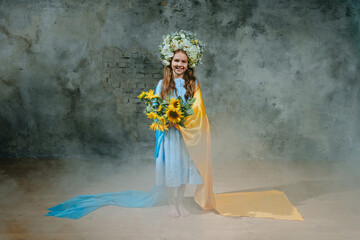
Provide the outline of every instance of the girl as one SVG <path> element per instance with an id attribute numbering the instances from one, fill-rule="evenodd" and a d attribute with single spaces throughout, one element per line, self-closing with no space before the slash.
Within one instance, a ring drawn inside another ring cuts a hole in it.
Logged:
<path id="1" fill-rule="evenodd" d="M 170 122 L 169 129 L 165 134 L 159 150 L 160 154 L 155 160 L 156 166 L 156 184 L 159 185 L 165 184 L 167 186 L 168 200 L 170 208 L 168 214 L 170 217 L 187 216 L 190 214 L 185 208 L 182 202 L 185 190 L 186 184 L 203 184 L 202 179 L 187 150 L 183 139 L 181 133 L 174 124 Z M 185 51 L 181 49 L 177 49 L 174 53 L 169 66 L 164 66 L 164 79 L 159 81 L 155 93 L 159 95 L 162 99 L 176 98 L 180 95 L 184 102 L 194 95 L 196 78 L 194 74 L 194 69 L 189 68 L 189 64 L 188 57 Z M 177 195 L 175 198 L 175 192 Z"/>

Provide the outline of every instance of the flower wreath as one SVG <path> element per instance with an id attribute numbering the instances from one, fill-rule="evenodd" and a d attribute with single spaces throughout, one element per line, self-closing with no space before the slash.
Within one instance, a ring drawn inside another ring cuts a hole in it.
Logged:
<path id="1" fill-rule="evenodd" d="M 195 38 L 196 34 L 184 30 L 179 31 L 181 32 L 175 32 L 163 37 L 163 43 L 159 46 L 159 50 L 161 55 L 162 64 L 169 67 L 172 56 L 173 58 L 175 50 L 181 49 L 185 51 L 188 57 L 189 61 L 189 67 L 194 68 L 200 63 L 204 50 L 202 49 L 206 46 L 202 42 Z"/>

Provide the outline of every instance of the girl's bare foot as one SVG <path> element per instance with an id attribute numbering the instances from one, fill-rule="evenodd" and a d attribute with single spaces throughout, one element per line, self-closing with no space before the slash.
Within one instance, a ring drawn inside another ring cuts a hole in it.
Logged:
<path id="1" fill-rule="evenodd" d="M 180 204 L 178 208 L 179 212 L 182 217 L 186 217 L 186 216 L 190 215 L 190 212 L 186 210 L 184 206 L 181 204 Z"/>
<path id="2" fill-rule="evenodd" d="M 168 214 L 169 217 L 173 217 L 175 218 L 179 217 L 179 213 L 178 210 L 175 205 L 170 205 L 170 208 Z"/>

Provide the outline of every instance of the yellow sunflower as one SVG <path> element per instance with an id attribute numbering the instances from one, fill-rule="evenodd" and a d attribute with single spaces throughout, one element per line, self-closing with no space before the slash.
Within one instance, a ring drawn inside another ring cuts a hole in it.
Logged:
<path id="1" fill-rule="evenodd" d="M 151 99 L 158 97 L 159 97 L 157 94 L 155 95 L 153 90 L 150 90 L 146 93 L 146 95 L 147 93 L 146 98 Z"/>
<path id="2" fill-rule="evenodd" d="M 153 131 L 158 130 L 158 128 L 159 124 L 154 122 L 154 123 L 151 124 L 149 128 L 150 129 L 155 130 Z"/>
<path id="3" fill-rule="evenodd" d="M 164 124 L 160 124 L 159 126 L 159 130 L 161 131 L 168 130 L 168 125 Z"/>
<path id="4" fill-rule="evenodd" d="M 164 124 L 162 125 L 166 124 L 166 119 L 164 117 L 160 116 L 157 118 L 161 123 L 162 124 Z"/>
<path id="5" fill-rule="evenodd" d="M 182 117 L 182 112 L 181 111 L 171 107 L 169 107 L 166 113 L 166 115 L 169 121 L 173 123 L 175 123 L 175 124 L 180 122 Z"/>
<path id="6" fill-rule="evenodd" d="M 154 123 L 151 124 L 149 128 L 150 129 L 155 130 L 153 131 L 159 130 L 161 131 L 168 130 L 168 126 L 167 125 L 159 124 L 154 122 Z"/>
<path id="7" fill-rule="evenodd" d="M 180 110 L 180 104 L 179 99 L 175 98 L 171 98 L 170 102 L 169 103 L 169 107 L 171 107 L 177 110 Z"/>
<path id="8" fill-rule="evenodd" d="M 159 105 L 159 107 L 157 109 L 158 112 L 161 111 L 162 107 L 162 105 Z"/>
<path id="9" fill-rule="evenodd" d="M 143 92 L 139 95 L 137 96 L 140 100 L 145 94 L 146 96 L 146 92 L 142 91 Z"/>
<path id="10" fill-rule="evenodd" d="M 158 114 L 154 112 L 151 112 L 146 114 L 148 116 L 146 117 L 154 120 L 158 118 L 160 116 L 156 115 Z"/>

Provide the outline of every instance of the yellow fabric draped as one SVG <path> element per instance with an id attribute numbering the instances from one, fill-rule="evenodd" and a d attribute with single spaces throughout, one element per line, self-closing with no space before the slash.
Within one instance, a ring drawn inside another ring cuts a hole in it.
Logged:
<path id="1" fill-rule="evenodd" d="M 186 128 L 178 127 L 183 137 L 184 141 L 189 153 L 193 160 L 203 180 L 203 184 L 197 184 L 194 198 L 195 202 L 204 210 L 209 210 L 214 209 L 222 215 L 227 216 L 242 216 L 270 218 L 303 221 L 302 217 L 295 207 L 291 204 L 284 193 L 276 190 L 260 192 L 238 192 L 214 194 L 213 190 L 212 171 L 211 140 L 210 127 L 202 97 L 199 82 L 194 95 L 195 101 L 193 107 L 194 115 L 188 116 L 185 120 L 185 124 Z"/>

